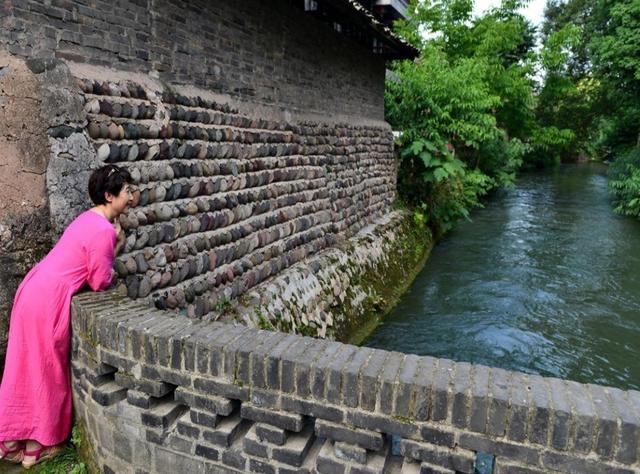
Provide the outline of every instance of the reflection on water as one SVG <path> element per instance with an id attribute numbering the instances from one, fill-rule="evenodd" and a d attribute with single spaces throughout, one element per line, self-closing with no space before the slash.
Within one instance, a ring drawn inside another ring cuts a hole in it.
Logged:
<path id="1" fill-rule="evenodd" d="M 435 248 L 426 266 L 396 308 L 363 344 L 368 346 L 502 367 L 525 372 L 627 388 L 640 388 L 640 221 L 614 216 L 608 200 L 605 168 L 600 165 L 568 165 L 552 171 L 522 175 L 515 189 L 502 192 L 483 208 L 473 213 L 473 222 L 463 222 Z"/>

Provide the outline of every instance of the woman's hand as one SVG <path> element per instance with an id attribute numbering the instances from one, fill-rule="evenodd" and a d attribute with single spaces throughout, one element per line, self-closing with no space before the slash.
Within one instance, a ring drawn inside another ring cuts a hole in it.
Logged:
<path id="1" fill-rule="evenodd" d="M 124 247 L 126 239 L 125 234 L 118 220 L 114 224 L 114 229 L 116 233 L 117 238 L 116 245 L 114 250 L 114 254 L 117 255 L 121 252 Z"/>

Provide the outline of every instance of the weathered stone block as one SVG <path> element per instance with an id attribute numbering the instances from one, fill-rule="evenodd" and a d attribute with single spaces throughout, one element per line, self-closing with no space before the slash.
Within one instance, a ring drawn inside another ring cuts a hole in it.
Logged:
<path id="1" fill-rule="evenodd" d="M 337 441 L 334 444 L 334 453 L 337 458 L 347 462 L 353 462 L 361 464 L 365 464 L 367 460 L 367 451 L 366 449 L 354 444 Z"/>
<path id="2" fill-rule="evenodd" d="M 455 375 L 453 381 L 453 395 L 452 418 L 452 424 L 459 428 L 466 428 L 468 425 L 468 413 L 470 402 L 471 370 L 471 365 L 467 363 L 458 363 L 455 367 Z"/>
<path id="3" fill-rule="evenodd" d="M 376 401 L 378 389 L 378 378 L 388 354 L 386 351 L 374 350 L 367 362 L 366 366 L 360 374 L 361 378 L 360 387 L 360 399 L 359 406 L 368 411 L 374 411 L 376 406 Z"/>
<path id="4" fill-rule="evenodd" d="M 139 392 L 143 392 L 153 397 L 159 398 L 171 393 L 175 388 L 175 386 L 160 381 L 140 379 L 136 378 L 132 375 L 120 371 L 115 374 L 115 382 L 120 386 Z"/>
<path id="5" fill-rule="evenodd" d="M 476 451 L 480 451 L 494 454 L 499 456 L 533 465 L 537 465 L 539 461 L 540 450 L 529 445 L 517 444 L 505 441 L 493 440 L 484 436 L 467 433 L 461 433 L 459 440 L 459 445 L 464 448 Z"/>
<path id="6" fill-rule="evenodd" d="M 276 471 L 275 467 L 271 465 L 267 462 L 260 461 L 256 459 L 251 459 L 250 457 L 249 462 L 249 471 L 253 472 L 265 474 L 275 474 Z"/>
<path id="7" fill-rule="evenodd" d="M 166 429 L 173 424 L 175 420 L 183 414 L 187 409 L 185 406 L 179 403 L 171 402 L 162 402 L 141 414 L 141 419 L 143 424 L 150 427 Z"/>
<path id="8" fill-rule="evenodd" d="M 234 384 L 218 380 L 199 378 L 195 378 L 193 382 L 194 388 L 202 392 L 209 394 L 236 400 L 245 401 L 249 399 L 249 391 L 246 387 L 242 387 Z"/>
<path id="9" fill-rule="evenodd" d="M 349 407 L 354 407 L 358 406 L 360 395 L 360 375 L 373 351 L 372 349 L 362 347 L 358 350 L 351 360 L 343 370 L 342 393 L 342 401 Z"/>
<path id="10" fill-rule="evenodd" d="M 315 417 L 335 422 L 340 422 L 344 420 L 345 415 L 345 411 L 340 408 L 318 402 L 310 401 L 286 396 L 282 396 L 281 401 L 281 408 L 284 410 L 308 416 Z"/>
<path id="11" fill-rule="evenodd" d="M 246 435 L 243 440 L 243 447 L 245 452 L 249 455 L 267 459 L 270 453 L 267 444 L 259 440 L 255 432 L 255 428 L 253 426 Z"/>
<path id="12" fill-rule="evenodd" d="M 316 468 L 319 474 L 345 474 L 347 471 L 348 464 L 338 459 L 334 456 L 332 442 L 326 440 L 318 455 L 316 461 Z"/>
<path id="13" fill-rule="evenodd" d="M 419 465 L 419 474 L 455 474 L 455 471 L 444 467 L 434 465 L 429 463 L 424 462 Z"/>
<path id="14" fill-rule="evenodd" d="M 615 444 L 617 439 L 618 425 L 617 420 L 618 416 L 604 388 L 600 386 L 589 384 L 588 387 L 593 402 L 598 415 L 598 423 L 599 427 L 597 440 L 595 444 L 595 449 L 596 453 L 605 458 L 609 459 L 613 457 Z"/>
<path id="15" fill-rule="evenodd" d="M 234 441 L 244 434 L 251 424 L 248 420 L 242 420 L 239 414 L 235 414 L 221 419 L 214 430 L 203 430 L 202 434 L 204 439 L 211 444 L 224 447 L 228 447 L 232 445 Z"/>
<path id="16" fill-rule="evenodd" d="M 346 421 L 349 425 L 373 431 L 377 430 L 389 434 L 393 434 L 407 438 L 415 438 L 419 432 L 418 427 L 414 424 L 397 420 L 384 416 L 370 414 L 366 412 L 353 410 L 355 411 L 347 412 Z"/>
<path id="17" fill-rule="evenodd" d="M 437 424 L 432 426 L 423 426 L 420 431 L 421 436 L 423 440 L 431 444 L 453 447 L 455 443 L 455 433 L 443 427 L 439 427 Z"/>
<path id="18" fill-rule="evenodd" d="M 384 364 L 380 377 L 380 389 L 379 400 L 380 412 L 391 415 L 394 413 L 393 406 L 395 389 L 397 384 L 397 379 L 399 375 L 400 368 L 406 355 L 392 351 L 388 356 Z"/>
<path id="19" fill-rule="evenodd" d="M 256 433 L 257 438 L 261 441 L 280 446 L 286 442 L 288 436 L 287 431 L 281 428 L 265 423 L 256 423 L 255 427 Z"/>
<path id="20" fill-rule="evenodd" d="M 114 382 L 109 382 L 107 383 L 91 389 L 91 396 L 99 405 L 108 406 L 118 402 L 126 398 L 127 390 Z"/>
<path id="21" fill-rule="evenodd" d="M 242 451 L 235 449 L 229 449 L 222 452 L 222 462 L 226 465 L 232 468 L 244 471 L 247 463 L 247 459 L 245 455 Z"/>
<path id="22" fill-rule="evenodd" d="M 437 365 L 435 369 L 434 379 L 434 383 L 432 388 L 433 392 L 433 404 L 430 414 L 432 421 L 442 421 L 448 419 L 450 404 L 448 400 L 449 385 L 455 369 L 453 362 L 446 359 L 438 359 Z"/>
<path id="23" fill-rule="evenodd" d="M 474 469 L 475 457 L 472 452 L 465 449 L 458 448 L 454 449 L 444 448 L 438 446 L 425 443 L 419 443 L 405 439 L 401 441 L 401 455 L 412 458 L 416 460 L 422 461 L 465 473 L 473 473 Z"/>
<path id="24" fill-rule="evenodd" d="M 189 414 L 191 422 L 204 427 L 209 428 L 214 428 L 218 425 L 222 418 L 220 415 L 201 412 L 193 409 L 189 409 Z"/>
<path id="25" fill-rule="evenodd" d="M 328 438 L 337 441 L 341 441 L 363 447 L 363 448 L 376 451 L 382 448 L 384 441 L 381 433 L 364 429 L 352 428 L 318 419 L 315 424 L 315 431 L 317 436 L 324 438 Z"/>
<path id="26" fill-rule="evenodd" d="M 398 377 L 398 385 L 395 396 L 394 415 L 406 418 L 412 417 L 414 407 L 415 388 L 414 380 L 418 371 L 419 357 L 414 355 L 407 355 L 404 359 Z"/>
<path id="27" fill-rule="evenodd" d="M 195 451 L 195 455 L 202 457 L 206 459 L 216 461 L 220 459 L 220 451 L 216 448 L 202 444 L 196 444 Z"/>
<path id="28" fill-rule="evenodd" d="M 289 431 L 299 432 L 302 430 L 304 423 L 304 418 L 298 414 L 293 414 L 281 411 L 268 410 L 253 406 L 247 403 L 243 403 L 241 407 L 241 414 L 242 418 L 248 419 L 253 421 L 267 423 Z"/>
<path id="29" fill-rule="evenodd" d="M 177 432 L 182 436 L 187 438 L 194 439 L 199 439 L 201 430 L 191 422 L 191 412 L 189 412 L 180 417 L 176 425 Z"/>
<path id="30" fill-rule="evenodd" d="M 309 424 L 300 433 L 293 433 L 289 435 L 287 440 L 283 446 L 273 446 L 271 449 L 273 459 L 289 465 L 300 467 L 303 463 L 315 439 L 313 432 L 313 427 Z"/>
<path id="31" fill-rule="evenodd" d="M 174 393 L 174 397 L 175 401 L 196 409 L 205 411 L 212 414 L 218 414 L 222 416 L 228 416 L 238 407 L 238 401 L 212 395 L 202 394 L 185 389 L 182 387 L 178 387 Z"/>
<path id="32" fill-rule="evenodd" d="M 587 474 L 631 474 L 637 471 L 631 468 L 628 469 L 617 466 L 608 465 L 601 462 L 597 462 L 587 459 L 582 456 L 578 457 L 567 454 L 548 451 L 541 454 L 541 464 L 547 469 L 557 470 L 563 472 L 576 472 Z"/>

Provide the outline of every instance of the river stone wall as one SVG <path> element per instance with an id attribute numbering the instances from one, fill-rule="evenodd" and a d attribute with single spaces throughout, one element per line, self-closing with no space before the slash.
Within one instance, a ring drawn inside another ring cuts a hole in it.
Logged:
<path id="1" fill-rule="evenodd" d="M 255 472 L 266 473 L 475 473 L 639 473 L 640 393 L 512 372 L 482 366 L 366 348 L 283 333 L 174 316 L 166 311 L 157 311 L 110 291 L 102 294 L 84 293 L 73 300 L 73 362 L 75 407 L 78 420 L 83 425 L 101 472 L 118 474 Z"/>
<path id="2" fill-rule="evenodd" d="M 114 266 L 121 280 L 118 289 L 132 299 L 145 298 L 158 309 L 172 310 L 190 318 L 218 319 L 220 310 L 255 286 L 295 264 L 350 237 L 368 223 L 388 212 L 395 195 L 395 168 L 392 133 L 387 125 L 330 124 L 313 122 L 292 123 L 253 118 L 222 104 L 197 96 L 185 96 L 169 90 L 154 90 L 133 82 L 101 82 L 84 79 L 79 83 L 84 94 L 87 122 L 81 138 L 89 147 L 79 147 L 83 158 L 96 164 L 115 163 L 129 170 L 138 189 L 133 207 L 119 219 L 126 236 L 125 252 L 116 258 Z M 61 228 L 79 211 L 72 202 L 63 202 L 68 193 L 52 190 L 52 201 L 61 204 L 51 211 Z M 70 152 L 67 146 L 56 146 L 53 153 Z"/>
<path id="3" fill-rule="evenodd" d="M 120 219 L 128 241 L 114 265 L 120 277 L 119 290 L 132 298 L 143 298 L 156 307 L 176 311 L 188 317 L 218 318 L 236 298 L 286 268 L 344 240 L 375 219 L 388 213 L 395 194 L 395 166 L 391 131 L 385 122 L 354 120 L 354 124 L 312 121 L 288 122 L 272 110 L 253 109 L 246 104 L 190 87 L 169 87 L 150 77 L 52 60 L 22 60 L 8 56 L 2 64 L 3 112 L 7 117 L 6 144 L 7 166 L 1 171 L 5 186 L 23 185 L 27 190 L 4 202 L 0 231 L 5 263 L 0 273 L 4 283 L 0 297 L 0 363 L 5 350 L 6 331 L 13 295 L 22 276 L 46 252 L 72 219 L 91 205 L 85 188 L 90 171 L 106 163 L 115 163 L 130 170 L 139 189 L 134 207 Z M 303 315 L 295 326 L 305 325 L 308 334 L 332 335 L 334 324 L 317 311 L 311 320 Z M 266 324 L 278 323 L 279 313 L 266 310 Z M 245 311 L 235 319 L 259 321 L 255 311 L 249 319 Z"/>
<path id="4" fill-rule="evenodd" d="M 0 206 L 0 369 L 3 362 L 11 303 L 20 279 L 47 252 L 71 219 L 90 205 L 85 188 L 90 171 L 100 165 L 94 144 L 109 144 L 109 161 L 117 161 L 112 152 L 126 153 L 125 165 L 138 170 L 145 209 L 161 208 L 162 219 L 182 217 L 171 244 L 179 247 L 179 262 L 170 259 L 172 286 L 182 284 L 186 273 L 200 274 L 204 262 L 193 248 L 196 239 L 185 235 L 182 226 L 192 226 L 205 207 L 222 212 L 220 201 L 203 203 L 205 193 L 224 192 L 224 208 L 239 215 L 217 214 L 199 223 L 217 229 L 229 223 L 230 236 L 242 251 L 255 244 L 246 242 L 246 226 L 262 219 L 246 215 L 257 199 L 265 201 L 259 238 L 273 257 L 267 268 L 244 275 L 249 284 L 299 259 L 302 253 L 322 248 L 342 231 L 355 230 L 367 219 L 360 199 L 368 193 L 355 170 L 366 152 L 390 147 L 388 126 L 383 122 L 384 58 L 337 32 L 287 0 L 234 2 L 193 0 L 54 1 L 6 0 L 0 4 L 0 183 L 7 192 Z M 248 270 L 227 241 L 224 255 L 218 255 L 230 269 L 213 285 L 217 288 Z M 200 298 L 192 309 L 186 308 L 183 286 L 174 294 L 158 295 L 158 304 L 175 303 L 197 315 L 210 309 L 210 297 Z M 147 229 L 149 238 L 158 237 L 160 221 L 136 215 L 127 222 L 129 234 Z M 127 291 L 137 295 L 149 291 L 149 280 L 139 279 L 139 257 L 135 269 L 127 268 Z M 366 185 L 383 186 L 370 173 L 385 174 L 373 154 L 368 157 Z M 339 223 L 328 201 L 347 213 Z M 209 229 L 205 246 L 222 245 Z M 75 79 L 99 80 L 83 91 Z M 325 145 L 348 150 L 347 155 L 324 151 Z M 148 247 L 137 240 L 134 251 L 148 254 Z M 211 158 L 205 167 L 196 149 Z M 144 166 L 127 160 L 151 158 Z M 176 137 L 165 137 L 175 130 L 168 123 L 178 124 Z M 199 206 L 195 218 L 183 215 Z M 239 293 L 239 283 L 226 293 Z M 331 190 L 322 181 L 343 188 Z M 184 199 L 195 198 L 187 208 Z M 154 278 L 152 289 L 160 288 Z M 242 225 L 235 220 L 243 214 Z"/>

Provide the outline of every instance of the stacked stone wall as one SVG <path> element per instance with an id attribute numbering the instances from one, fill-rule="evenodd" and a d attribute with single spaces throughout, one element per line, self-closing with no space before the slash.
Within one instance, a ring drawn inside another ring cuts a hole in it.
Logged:
<path id="1" fill-rule="evenodd" d="M 513 372 L 471 364 L 365 348 L 277 332 L 169 316 L 112 293 L 79 295 L 73 302 L 74 341 L 73 360 L 75 405 L 79 421 L 84 425 L 102 472 L 124 474 L 192 472 L 328 473 L 554 473 L 640 473 L 638 459 L 640 424 L 640 393 Z"/>
<path id="2" fill-rule="evenodd" d="M 120 2 L 67 0 L 9 0 L 0 2 L 0 115 L 0 138 L 6 161 L 0 165 L 0 182 L 9 194 L 0 206 L 0 366 L 3 366 L 8 321 L 15 290 L 26 273 L 50 248 L 73 217 L 90 205 L 84 186 L 91 170 L 100 164 L 85 129 L 87 115 L 83 113 L 80 90 L 73 90 L 72 78 L 62 61 L 85 77 L 87 69 L 100 79 L 117 76 L 120 80 L 134 77 L 154 90 L 181 87 L 189 97 L 206 94 L 219 103 L 232 103 L 246 117 L 299 125 L 306 120 L 334 125 L 338 122 L 383 127 L 384 60 L 316 19 L 288 0 L 235 2 L 194 0 L 125 0 Z M 280 199 L 269 214 L 284 210 L 288 220 L 294 218 L 291 207 L 295 205 L 295 230 L 270 227 L 268 231 L 287 238 L 288 250 L 280 251 L 279 258 L 295 249 L 298 255 L 325 247 L 327 238 L 320 236 L 330 226 L 323 211 L 329 199 L 319 182 L 333 179 L 345 189 L 330 194 L 347 206 L 356 190 L 345 182 L 358 180 L 355 169 L 360 159 L 352 153 L 343 165 L 326 166 L 325 174 L 302 186 L 299 181 L 324 164 L 325 157 L 313 156 L 289 159 L 285 165 L 298 168 L 296 179 L 290 174 L 276 177 L 286 157 L 269 154 L 259 169 L 240 169 L 253 179 L 262 171 L 271 170 L 268 178 L 264 172 L 257 183 L 250 182 L 252 203 L 264 197 L 264 187 L 279 178 L 271 187 Z M 155 184 L 197 176 L 203 182 L 218 171 L 214 166 L 203 170 L 186 161 L 166 174 L 163 163 L 146 163 L 140 175 Z M 127 117 L 131 120 L 161 122 L 153 115 Z M 318 235 L 303 243 L 293 241 L 309 237 L 306 227 L 311 226 Z M 199 104 L 172 104 L 172 108 L 196 110 Z M 349 216 L 342 227 L 355 227 L 358 216 Z M 137 98 L 127 98 L 134 106 L 150 102 L 143 97 Z M 218 141 L 238 141 L 235 137 L 211 137 Z M 286 264 L 279 259 L 268 265 L 283 268 Z M 171 205 L 162 211 L 174 213 L 177 206 Z M 225 181 L 218 186 L 238 186 Z M 238 212 L 248 212 L 246 202 Z"/>
<path id="3" fill-rule="evenodd" d="M 147 298 L 159 309 L 175 310 L 189 317 L 210 319 L 219 316 L 219 308 L 281 271 L 355 234 L 361 228 L 390 210 L 395 194 L 395 166 L 392 135 L 387 125 L 373 126 L 308 122 L 294 123 L 254 118 L 211 100 L 177 94 L 170 91 L 154 91 L 132 82 L 104 82 L 81 80 L 88 120 L 84 132 L 96 164 L 113 163 L 129 170 L 138 188 L 133 207 L 119 218 L 127 238 L 123 254 L 117 257 L 114 266 L 121 279 L 120 289 L 131 298 Z M 62 229 L 73 215 L 73 205 L 61 205 L 64 212 L 54 217 Z"/>
<path id="4" fill-rule="evenodd" d="M 0 84 L 19 84 L 29 95 L 22 98 L 5 86 L 0 104 L 7 118 L 6 149 L 11 170 L 2 168 L 6 186 L 25 185 L 28 191 L 4 202 L 7 212 L 1 224 L 4 265 L 0 275 L 5 282 L 0 300 L 0 362 L 5 351 L 6 331 L 13 296 L 20 279 L 50 248 L 73 218 L 91 205 L 85 187 L 91 170 L 112 162 L 129 169 L 139 190 L 134 207 L 120 220 L 127 237 L 125 252 L 115 263 L 121 292 L 133 298 L 146 298 L 158 308 L 174 310 L 190 317 L 217 318 L 229 302 L 296 263 L 338 243 L 389 210 L 395 195 L 395 169 L 391 131 L 384 122 L 352 123 L 307 120 L 287 121 L 272 109 L 250 109 L 246 104 L 191 87 L 169 86 L 149 77 L 56 60 L 26 60 L 8 56 L 1 69 Z"/>

